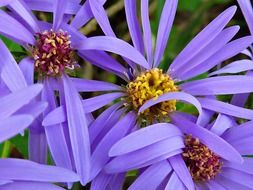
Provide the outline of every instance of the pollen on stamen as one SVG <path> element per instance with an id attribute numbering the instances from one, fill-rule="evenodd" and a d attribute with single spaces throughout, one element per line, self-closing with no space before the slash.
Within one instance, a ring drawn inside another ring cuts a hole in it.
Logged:
<path id="1" fill-rule="evenodd" d="M 66 68 L 71 68 L 73 69 L 75 64 L 74 57 L 74 53 L 72 49 L 71 48 L 71 43 L 70 36 L 68 33 L 61 30 L 57 32 L 52 31 L 54 30 L 47 31 L 48 30 L 45 31 L 37 34 L 36 37 L 36 42 L 35 46 L 33 50 L 33 56 L 35 60 L 35 70 L 42 76 L 46 76 L 55 77 L 60 76 L 64 73 Z"/>
<path id="2" fill-rule="evenodd" d="M 220 173 L 222 166 L 221 158 L 214 153 L 206 146 L 199 141 L 199 139 L 195 138 L 194 138 L 190 135 L 186 135 L 185 138 L 185 146 L 183 154 L 183 158 L 194 181 L 197 183 L 205 182 L 213 179 Z"/>
<path id="3" fill-rule="evenodd" d="M 155 68 L 156 69 L 149 70 L 142 73 L 134 80 L 130 82 L 127 86 L 127 90 L 128 96 L 126 100 L 126 104 L 131 106 L 134 110 L 138 110 L 143 104 L 149 100 L 153 99 L 157 99 L 159 96 L 169 92 L 174 92 L 178 91 L 178 89 L 171 77 L 167 74 L 164 74 L 161 69 Z M 170 112 L 176 111 L 176 100 L 168 100 L 170 101 L 165 101 L 155 105 L 147 109 L 141 114 L 142 118 L 151 122 L 155 120 L 160 120 L 166 118 Z"/>

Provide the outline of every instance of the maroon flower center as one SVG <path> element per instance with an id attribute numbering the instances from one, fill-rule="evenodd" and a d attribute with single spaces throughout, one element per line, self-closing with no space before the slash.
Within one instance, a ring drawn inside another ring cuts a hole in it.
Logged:
<path id="1" fill-rule="evenodd" d="M 36 35 L 37 39 L 36 44 L 33 51 L 33 56 L 35 60 L 35 68 L 38 73 L 43 76 L 47 76 L 54 77 L 61 76 L 64 72 L 66 68 L 73 69 L 75 63 L 73 54 L 74 54 L 73 50 L 71 48 L 71 44 L 70 37 L 67 32 L 65 32 L 61 30 L 57 32 L 52 31 L 54 30 L 47 31 L 47 30 L 43 32 Z"/>
<path id="2" fill-rule="evenodd" d="M 220 172 L 222 165 L 222 163 L 219 156 L 218 156 L 214 153 L 206 146 L 199 141 L 200 140 L 189 135 L 188 134 L 185 138 L 185 143 L 186 147 L 185 148 L 184 147 L 183 158 L 190 172 L 192 177 L 195 182 L 206 182 L 206 181 L 214 179 L 219 172 Z"/>

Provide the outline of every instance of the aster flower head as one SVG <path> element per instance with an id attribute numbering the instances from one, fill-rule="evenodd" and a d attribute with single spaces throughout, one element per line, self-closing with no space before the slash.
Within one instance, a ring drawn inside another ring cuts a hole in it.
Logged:
<path id="1" fill-rule="evenodd" d="M 252 185 L 252 170 L 251 172 L 252 159 L 246 156 L 252 154 L 252 149 L 249 142 L 252 142 L 252 121 L 239 125 L 235 121 L 232 117 L 221 114 L 213 121 L 204 126 L 196 125 L 197 118 L 184 114 L 172 114 L 172 120 L 173 124 L 164 124 L 160 126 L 156 125 L 149 127 L 153 129 L 144 128 L 129 135 L 117 142 L 111 149 L 109 153 L 112 156 L 116 156 L 105 168 L 105 172 L 114 173 L 120 173 L 126 171 L 144 167 L 135 181 L 129 188 L 130 190 L 143 188 L 156 189 L 158 188 L 163 189 L 200 189 L 215 189 L 219 188 L 224 189 L 251 189 Z M 180 136 L 183 141 L 175 141 Z M 172 145 L 179 150 L 171 150 Z M 169 153 L 174 156 L 168 157 Z M 180 129 L 181 133 L 176 128 Z"/>
<path id="2" fill-rule="evenodd" d="M 121 96 L 121 100 L 127 109 L 137 112 L 141 121 L 145 121 L 148 124 L 160 121 L 167 121 L 170 113 L 176 111 L 176 103 L 179 101 L 187 102 L 195 106 L 198 110 L 200 115 L 199 122 L 202 118 L 201 106 L 207 106 L 200 104 L 196 98 L 200 96 L 214 95 L 235 94 L 248 92 L 252 91 L 251 81 L 242 87 L 239 84 L 241 80 L 248 81 L 253 80 L 250 77 L 241 75 L 237 76 L 219 76 L 213 77 L 215 73 L 208 78 L 197 80 L 193 78 L 208 71 L 223 61 L 239 53 L 252 43 L 252 37 L 250 36 L 231 41 L 240 28 L 237 26 L 232 26 L 224 29 L 236 11 L 236 7 L 231 7 L 224 11 L 197 35 L 179 54 L 170 65 L 168 70 L 163 71 L 159 66 L 165 50 L 176 11 L 178 1 L 174 0 L 165 2 L 158 29 L 158 33 L 154 50 L 152 44 L 150 23 L 148 15 L 148 1 L 141 1 L 141 13 L 142 29 L 138 22 L 136 11 L 136 1 L 125 1 L 125 8 L 127 21 L 131 37 L 134 47 L 117 38 L 110 25 L 103 8 L 99 2 L 95 2 L 91 4 L 91 9 L 96 19 L 107 36 L 103 37 L 94 37 L 88 38 L 79 45 L 79 54 L 99 66 L 96 62 L 100 62 L 101 67 L 117 75 L 126 80 L 126 84 L 119 88 L 124 95 Z M 86 54 L 84 50 L 95 50 L 93 49 L 112 52 L 122 56 L 128 65 L 127 69 L 115 61 L 108 63 L 108 59 L 103 60 L 98 57 L 93 58 Z M 107 93 L 107 103 L 117 98 L 121 94 L 112 93 L 110 97 Z M 106 105 L 106 101 L 98 98 L 95 100 L 101 102 L 101 106 Z M 219 106 L 215 105 L 214 109 Z M 188 80 L 193 79 L 193 81 Z"/>
<path id="3" fill-rule="evenodd" d="M 35 75 L 36 73 L 38 83 L 43 83 L 44 87 L 40 99 L 48 102 L 48 107 L 37 119 L 29 131 L 29 154 L 31 160 L 41 163 L 45 163 L 47 156 L 47 145 L 49 149 L 56 165 L 77 171 L 80 176 L 82 184 L 86 184 L 89 180 L 90 164 L 90 147 L 88 131 L 88 125 L 89 119 L 85 115 L 89 115 L 89 111 L 84 111 L 82 103 L 78 92 L 82 91 L 73 79 L 68 76 L 68 72 L 76 67 L 77 63 L 74 53 L 78 50 L 76 45 L 86 37 L 82 35 L 74 28 L 70 25 L 77 25 L 81 23 L 85 23 L 93 17 L 88 2 L 81 6 L 78 2 L 61 0 L 53 1 L 40 1 L 18 0 L 16 1 L 7 1 L 2 5 L 6 5 L 9 12 L 0 10 L 0 17 L 2 21 L 0 25 L 0 33 L 10 39 L 23 46 L 29 52 L 27 57 L 21 61 L 17 69 L 23 72 L 28 84 L 33 84 L 36 80 Z M 57 107 L 65 113 L 67 120 L 64 124 L 54 123 L 50 126 L 42 127 L 42 121 L 46 115 Z M 33 14 L 32 10 L 40 11 L 53 12 L 53 23 L 41 21 Z M 68 24 L 69 16 L 77 14 L 72 20 L 71 24 Z M 59 100 L 56 96 L 55 91 L 59 92 Z M 83 15 L 83 11 L 88 14 Z"/>
<path id="4" fill-rule="evenodd" d="M 105 82 L 91 81 L 76 79 L 75 83 L 78 88 L 95 89 L 98 91 L 113 91 L 113 92 L 88 99 L 83 101 L 88 105 L 89 111 L 93 111 L 107 104 L 116 99 L 120 98 L 119 107 L 113 107 L 109 110 L 114 109 L 124 114 L 124 118 L 115 123 L 115 127 L 108 127 L 107 123 L 95 122 L 95 120 L 89 130 L 98 129 L 96 133 L 89 136 L 95 135 L 93 142 L 91 179 L 97 177 L 104 178 L 103 167 L 110 159 L 107 153 L 113 144 L 129 133 L 143 126 L 148 126 L 151 124 L 170 121 L 171 114 L 175 113 L 177 101 L 183 101 L 194 105 L 199 112 L 198 124 L 205 123 L 206 112 L 202 108 L 247 119 L 252 119 L 252 111 L 241 108 L 212 99 L 200 98 L 200 96 L 206 96 L 243 93 L 252 91 L 252 78 L 247 76 L 220 76 L 197 80 L 192 81 L 188 81 L 196 76 L 209 70 L 223 61 L 239 53 L 252 43 L 252 37 L 250 36 L 231 41 L 238 31 L 239 26 L 232 26 L 224 29 L 236 11 L 236 7 L 230 7 L 222 13 L 198 34 L 174 60 L 167 71 L 163 71 L 158 67 L 163 56 L 176 10 L 177 5 L 177 1 L 166 1 L 162 13 L 154 52 L 152 47 L 151 32 L 148 15 L 148 1 L 141 1 L 141 13 L 143 37 L 136 15 L 136 5 L 134 1 L 125 1 L 126 18 L 134 47 L 116 37 L 109 23 L 108 19 L 104 10 L 100 3 L 95 1 L 90 3 L 90 7 L 96 19 L 107 36 L 95 37 L 88 38 L 78 45 L 78 54 L 82 57 L 94 64 L 117 75 L 126 81 L 126 85 L 119 86 Z M 59 120 L 54 116 L 61 114 L 61 118 L 66 118 L 63 111 L 58 109 L 48 115 L 44 122 L 45 127 L 52 123 L 63 122 L 66 120 Z M 112 52 L 122 56 L 128 65 L 126 68 L 119 63 L 104 52 L 97 56 L 89 50 L 96 50 Z M 184 146 L 182 139 L 177 136 L 167 143 L 177 143 L 177 146 L 171 148 L 171 152 L 167 152 L 163 157 L 169 157 L 178 154 L 178 149 Z M 247 81 L 246 85 L 240 85 L 242 80 Z M 103 137 L 96 141 L 97 137 Z M 97 127 L 102 125 L 106 128 Z M 151 162 L 153 157 L 149 157 Z"/>
<path id="5" fill-rule="evenodd" d="M 16 135 L 21 133 L 34 122 L 35 119 L 44 111 L 48 103 L 35 101 L 35 97 L 42 91 L 42 84 L 28 85 L 23 74 L 19 69 L 14 59 L 2 41 L 0 41 L 0 71 L 1 75 L 0 82 L 0 101 L 1 105 L 0 112 L 0 143 L 1 143 Z M 0 166 L 1 170 L 0 175 L 0 189 L 4 190 L 19 189 L 23 190 L 38 189 L 47 189 L 49 190 L 64 189 L 50 183 L 59 182 L 74 182 L 79 180 L 79 177 L 74 173 L 65 169 L 51 166 L 45 166 L 27 160 L 15 159 L 0 159 Z"/>

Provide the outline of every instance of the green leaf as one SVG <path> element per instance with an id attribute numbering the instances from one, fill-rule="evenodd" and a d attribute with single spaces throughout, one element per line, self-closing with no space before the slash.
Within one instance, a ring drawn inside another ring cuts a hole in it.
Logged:
<path id="1" fill-rule="evenodd" d="M 0 37 L 6 45 L 11 52 L 24 52 L 23 48 L 19 45 L 16 43 L 5 37 L 0 35 Z"/>
<path id="2" fill-rule="evenodd" d="M 28 158 L 28 131 L 25 131 L 24 136 L 18 135 L 14 137 L 11 139 L 10 140 L 10 141 L 20 152 L 23 156 L 24 158 Z"/>

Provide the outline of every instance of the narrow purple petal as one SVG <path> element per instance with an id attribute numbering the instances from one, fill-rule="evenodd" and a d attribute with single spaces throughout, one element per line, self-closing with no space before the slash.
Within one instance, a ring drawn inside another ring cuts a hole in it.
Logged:
<path id="1" fill-rule="evenodd" d="M 91 179 L 92 179 L 101 171 L 104 166 L 109 160 L 110 159 L 108 155 L 109 150 L 113 144 L 125 136 L 133 127 L 135 123 L 136 115 L 132 112 L 130 112 L 115 124 L 115 125 L 105 136 L 98 145 L 94 151 L 92 155 L 92 170 Z"/>
<path id="2" fill-rule="evenodd" d="M 231 104 L 236 105 L 234 106 L 244 107 L 245 104 L 249 97 L 250 93 L 244 93 L 242 94 L 237 94 L 233 95 L 231 100 Z"/>
<path id="3" fill-rule="evenodd" d="M 0 186 L 3 185 L 14 182 L 10 180 L 0 180 Z"/>
<path id="4" fill-rule="evenodd" d="M 238 164 L 229 162 L 224 162 L 223 167 L 226 168 L 231 168 L 235 170 L 236 170 L 250 174 L 253 174 L 253 159 L 248 157 L 244 157 L 244 162 L 242 164 Z"/>
<path id="5" fill-rule="evenodd" d="M 253 33 L 253 16 L 252 5 L 250 0 L 237 0 L 237 1 L 239 4 L 243 14 L 245 18 L 249 28 L 251 32 L 252 35 Z"/>
<path id="6" fill-rule="evenodd" d="M 249 137 L 235 141 L 231 141 L 230 144 L 242 155 L 252 155 L 253 153 L 253 146 L 251 146 L 253 139 L 252 137 Z"/>
<path id="7" fill-rule="evenodd" d="M 242 107 L 244 107 L 244 105 L 246 102 L 250 94 L 251 93 L 245 93 L 243 94 L 237 94 L 233 95 L 231 100 L 231 104 Z M 251 71 L 249 71 L 245 74 L 248 76 L 249 76 L 253 77 L 253 72 Z"/>
<path id="8" fill-rule="evenodd" d="M 99 50 L 112 52 L 122 56 L 147 69 L 151 68 L 150 67 L 145 59 L 142 54 L 141 54 L 133 47 L 127 43 L 119 39 L 113 37 L 105 36 L 100 36 L 98 37 L 94 37 L 88 38 L 82 42 L 80 44 L 78 48 L 80 50 Z"/>
<path id="9" fill-rule="evenodd" d="M 180 128 L 183 132 L 187 134 L 191 134 L 193 137 L 197 138 L 211 150 L 225 159 L 231 161 L 231 162 L 242 163 L 243 160 L 239 152 L 228 143 L 224 140 L 215 134 L 204 128 L 191 122 L 180 116 L 175 114 L 171 114 L 172 122 Z"/>
<path id="10" fill-rule="evenodd" d="M 27 44 L 28 43 L 33 45 L 35 41 L 35 40 L 32 34 L 20 23 L 2 10 L 0 10 L 0 20 L 1 18 L 0 27 L 0 33 L 5 36 L 9 38 L 18 43 L 25 44 Z"/>
<path id="11" fill-rule="evenodd" d="M 2 0 L 0 3 L 0 7 L 5 6 L 12 2 L 14 0 Z"/>
<path id="12" fill-rule="evenodd" d="M 29 129 L 29 160 L 42 164 L 46 164 L 47 162 L 47 150 L 48 152 L 47 145 L 47 141 L 45 133 L 38 130 Z M 33 123 L 31 127 L 31 128 L 33 127 L 38 128 L 42 126 L 34 126 L 35 124 Z"/>
<path id="13" fill-rule="evenodd" d="M 211 57 L 213 56 L 216 57 L 217 52 L 223 51 L 223 47 L 232 39 L 239 30 L 239 26 L 234 26 L 227 28 L 220 32 L 220 34 L 214 39 L 205 47 L 189 61 L 184 64 L 186 65 L 176 72 L 173 73 L 175 77 L 181 80 L 185 80 L 195 76 L 191 74 L 194 70 L 195 73 L 195 68 L 198 67 L 202 66 L 204 69 L 204 67 L 203 63 Z M 207 64 L 207 69 L 203 70 L 203 72 L 208 71 L 211 67 Z"/>
<path id="14" fill-rule="evenodd" d="M 25 78 L 22 72 L 18 66 L 16 62 L 8 62 L 10 63 L 6 63 L 2 70 L 1 75 L 1 77 L 3 81 L 10 90 L 10 91 L 14 92 L 26 87 L 27 85 Z"/>
<path id="15" fill-rule="evenodd" d="M 154 60 L 154 67 L 156 67 L 159 65 L 166 47 L 167 43 L 170 33 L 171 28 L 175 17 L 178 1 L 179 0 L 172 0 L 168 1 L 165 1 L 165 5 L 164 5 L 160 20 L 159 25 L 157 37 L 156 47 L 155 51 Z"/>
<path id="16" fill-rule="evenodd" d="M 151 189 L 156 189 L 162 182 L 171 171 L 171 167 L 168 161 L 163 161 L 156 164 L 154 164 L 145 170 L 134 182 L 129 188 L 129 190 Z"/>
<path id="17" fill-rule="evenodd" d="M 15 63 L 16 63 L 15 59 L 14 59 L 9 50 L 6 46 L 4 42 L 0 39 L 0 50 L 1 54 L 0 59 L 0 73 L 2 69 L 5 64 L 12 61 Z"/>
<path id="18" fill-rule="evenodd" d="M 161 102 L 171 100 L 178 100 L 189 103 L 195 106 L 199 112 L 199 122 L 201 121 L 202 117 L 202 109 L 200 104 L 197 99 L 189 94 L 182 92 L 168 92 L 170 93 L 166 93 L 160 96 L 156 99 L 155 100 L 153 99 L 149 100 L 141 106 L 138 112 L 139 113 L 143 112 L 143 111 L 152 106 Z"/>
<path id="19" fill-rule="evenodd" d="M 54 1 L 50 0 L 24 0 L 26 3 L 30 8 L 31 9 L 36 11 L 49 12 L 54 12 L 55 10 Z M 65 4 L 66 2 L 65 14 L 75 14 L 80 8 L 80 7 L 79 3 L 68 1 L 64 2 Z"/>
<path id="20" fill-rule="evenodd" d="M 253 111 L 249 109 L 247 109 L 232 105 L 228 103 L 225 103 L 220 101 L 207 98 L 198 98 L 198 99 L 201 104 L 203 108 L 210 110 L 215 111 L 219 113 L 225 114 L 236 117 L 240 118 L 249 119 L 251 120 L 253 117 Z"/>
<path id="21" fill-rule="evenodd" d="M 25 78 L 27 84 L 30 85 L 34 83 L 34 60 L 31 58 L 24 58 L 19 64 L 19 66 Z"/>
<path id="22" fill-rule="evenodd" d="M 123 67 L 120 63 L 110 56 L 104 52 L 100 51 L 88 50 L 84 50 L 86 51 L 80 51 L 79 54 L 82 57 L 86 60 L 90 62 L 94 65 L 99 67 L 103 69 L 119 76 L 124 79 L 124 73 L 126 73 L 126 68 Z"/>
<path id="23" fill-rule="evenodd" d="M 27 115 L 20 115 L 18 116 L 12 116 L 6 119 L 2 120 L 1 119 L 0 128 L 0 142 L 2 142 L 24 131 L 25 127 L 26 128 L 32 123 L 33 119 L 31 116 Z"/>
<path id="24" fill-rule="evenodd" d="M 184 185 L 178 177 L 176 173 L 174 172 L 173 172 L 169 179 L 169 180 L 166 186 L 165 190 L 175 189 L 180 190 L 185 190 L 185 186 Z"/>
<path id="25" fill-rule="evenodd" d="M 30 9 L 23 0 L 18 0 L 16 1 L 12 1 L 9 5 L 10 9 L 19 15 L 22 20 L 24 21 L 32 28 L 33 32 L 38 32 L 40 31 L 37 20 L 35 16 Z"/>
<path id="26" fill-rule="evenodd" d="M 67 119 L 66 120 L 66 115 L 65 110 L 63 106 L 60 106 L 53 110 L 45 116 L 43 121 L 42 124 L 42 125 L 46 127 L 47 126 L 49 126 L 65 122 Z"/>
<path id="27" fill-rule="evenodd" d="M 103 127 L 108 121 L 114 115 L 117 110 L 121 105 L 122 104 L 115 104 L 111 106 L 103 112 L 94 120 L 89 127 L 89 131 L 91 144 L 93 144 L 94 141 L 100 133 L 102 131 Z"/>
<path id="28" fill-rule="evenodd" d="M 185 64 L 188 61 L 201 51 L 207 45 L 220 33 L 233 16 L 236 10 L 236 6 L 232 6 L 226 10 L 217 17 L 196 36 L 184 49 L 176 58 L 173 62 L 170 67 L 170 70 L 173 72 L 179 71 Z"/>
<path id="29" fill-rule="evenodd" d="M 236 94 L 252 92 L 253 90 L 253 77 L 249 76 L 238 75 L 234 76 L 220 76 L 208 78 L 190 82 L 185 83 L 181 85 L 180 86 L 182 90 L 193 95 L 217 95 L 232 94 Z M 244 81 L 244 85 L 241 85 L 242 81 Z"/>
<path id="30" fill-rule="evenodd" d="M 16 189 L 21 190 L 63 190 L 65 189 L 58 186 L 51 184 L 47 183 L 35 182 L 30 182 L 18 181 L 16 182 L 15 182 L 0 186 L 1 189 L 6 190 L 12 190 Z"/>
<path id="31" fill-rule="evenodd" d="M 54 3 L 53 21 L 53 28 L 56 32 L 58 30 L 63 20 L 64 13 L 65 13 L 66 6 L 67 2 L 66 4 L 65 0 L 55 0 Z"/>
<path id="32" fill-rule="evenodd" d="M 168 159 L 168 158 L 177 154 L 181 153 L 181 149 L 184 148 L 184 143 L 182 137 L 178 136 L 174 136 L 174 137 L 169 138 L 155 143 L 141 149 L 119 156 L 115 157 L 112 161 L 107 164 L 105 168 L 106 172 L 111 173 L 123 172 L 140 168 L 150 165 L 162 160 Z M 142 140 L 144 139 L 139 139 Z"/>
<path id="33" fill-rule="evenodd" d="M 0 98 L 1 111 L 0 112 L 0 118 L 2 119 L 7 117 L 14 113 L 23 106 L 27 104 L 35 97 L 40 93 L 42 89 L 42 85 L 38 84 L 35 84 L 37 85 L 34 85 L 24 88 L 23 89 L 4 97 Z"/>
<path id="34" fill-rule="evenodd" d="M 80 176 L 81 178 L 81 182 L 84 186 L 88 181 L 90 176 L 90 146 L 88 130 L 84 111 L 82 105 L 80 97 L 78 93 L 74 87 L 71 81 L 67 76 L 63 76 L 62 79 L 64 91 L 64 96 L 65 100 L 67 117 L 69 133 L 75 162 L 77 172 Z"/>
<path id="35" fill-rule="evenodd" d="M 149 65 L 152 65 L 153 61 L 153 55 L 152 38 L 152 33 L 150 24 L 149 15 L 149 0 L 144 0 L 142 1 L 141 2 L 141 16 L 143 32 L 143 36 L 145 48 L 147 56 L 147 58 Z"/>
<path id="36" fill-rule="evenodd" d="M 252 188 L 253 184 L 252 177 L 252 175 L 241 172 L 240 171 L 229 168 L 224 168 L 220 174 L 222 176 L 230 180 L 247 187 L 250 188 Z"/>
<path id="37" fill-rule="evenodd" d="M 209 58 L 201 64 L 200 64 L 197 66 L 192 70 L 184 74 L 184 77 L 185 79 L 193 77 L 205 72 L 222 62 L 238 54 L 243 50 L 252 44 L 253 40 L 253 36 L 247 36 L 235 40 L 227 44 L 219 51 L 217 51 L 217 53 Z"/>
<path id="38" fill-rule="evenodd" d="M 84 79 L 78 78 L 71 78 L 72 81 L 75 86 L 75 87 L 79 92 L 83 92 L 106 91 L 122 91 L 123 89 L 123 88 L 115 84 L 101 81 L 91 80 Z"/>
<path id="39" fill-rule="evenodd" d="M 86 1 L 80 9 L 79 7 L 79 9 L 71 23 L 71 27 L 72 26 L 78 29 L 80 28 L 88 22 L 93 16 L 93 14 L 90 7 L 90 2 L 88 1 Z M 98 0 L 101 5 L 103 5 L 106 1 L 107 0 Z"/>
<path id="40" fill-rule="evenodd" d="M 232 73 L 234 73 L 232 74 L 237 73 L 245 71 L 252 70 L 253 68 L 253 61 L 249 60 L 238 60 L 240 61 L 235 61 L 227 65 L 220 69 L 209 74 L 208 76 L 211 76 L 221 74 Z"/>
<path id="41" fill-rule="evenodd" d="M 248 121 L 238 126 L 234 126 L 224 133 L 222 137 L 226 140 L 230 142 L 241 140 L 246 139 L 244 138 L 252 137 L 253 133 L 253 121 Z"/>
<path id="42" fill-rule="evenodd" d="M 93 17 L 93 14 L 90 7 L 89 1 L 86 1 L 81 7 L 76 14 L 71 23 L 71 27 L 72 26 L 77 29 L 81 28 L 84 25 Z"/>
<path id="43" fill-rule="evenodd" d="M 93 179 L 91 185 L 90 190 L 105 190 L 108 188 L 106 188 L 110 181 L 113 176 L 109 174 L 103 173 L 105 172 L 100 172 L 100 174 Z"/>
<path id="44" fill-rule="evenodd" d="M 129 1 L 124 1 L 126 17 L 129 30 L 134 47 L 142 54 L 144 54 L 144 46 L 142 38 L 141 29 L 138 23 L 138 18 L 136 10 L 136 0 L 127 0 Z"/>
<path id="45" fill-rule="evenodd" d="M 109 185 L 110 189 L 111 190 L 115 190 L 122 189 L 124 184 L 125 178 L 126 173 L 121 173 L 114 175 L 114 176 L 112 180 L 111 180 Z"/>
<path id="46" fill-rule="evenodd" d="M 49 148 L 53 159 L 56 165 L 62 167 L 70 169 L 72 169 L 72 166 L 66 138 L 65 137 L 63 126 L 60 124 L 56 124 L 58 125 L 45 126 L 45 131 Z M 48 107 L 46 111 L 45 109 L 44 115 L 46 115 L 52 110 L 56 108 L 56 101 L 54 92 L 50 85 L 49 79 L 48 81 L 47 78 L 44 82 L 44 88 L 42 94 L 42 99 L 48 102 L 49 106 Z"/>
<path id="47" fill-rule="evenodd" d="M 235 182 L 229 179 L 222 176 L 216 176 L 218 177 L 214 180 L 217 182 L 224 187 L 225 187 L 226 190 L 250 190 L 252 189 L 245 186 Z"/>
<path id="48" fill-rule="evenodd" d="M 111 116 L 111 117 L 106 120 L 105 121 L 100 127 L 102 129 L 98 129 L 98 132 L 97 132 L 95 137 L 90 136 L 92 137 L 90 138 L 93 139 L 92 144 L 92 151 L 94 151 L 101 141 L 106 135 L 115 125 L 125 113 L 126 110 L 122 108 L 120 109 L 115 111 Z M 95 127 L 97 128 L 100 126 Z M 92 135 L 91 133 L 89 134 Z"/>
<path id="49" fill-rule="evenodd" d="M 236 125 L 236 124 L 232 118 L 226 115 L 220 114 L 219 114 L 213 125 L 210 130 L 211 131 L 218 135 L 219 136 L 220 136 L 228 129 Z"/>
<path id="50" fill-rule="evenodd" d="M 106 11 L 104 9 L 102 4 L 97 0 L 96 1 L 92 0 L 88 0 L 89 2 L 90 7 L 92 12 L 94 16 L 94 17 L 105 34 L 105 35 L 109 36 L 116 37 L 116 36 L 111 26 L 108 18 L 107 15 Z"/>
<path id="51" fill-rule="evenodd" d="M 217 190 L 226 190 L 226 188 L 216 182 L 214 181 L 216 180 L 210 180 L 210 182 L 209 180 L 207 184 L 206 182 L 207 187 L 212 190 L 214 189 Z"/>
<path id="52" fill-rule="evenodd" d="M 92 112 L 99 109 L 100 108 L 106 105 L 119 98 L 124 96 L 125 94 L 120 92 L 116 92 L 114 93 L 110 93 L 101 95 L 87 99 L 86 99 L 82 101 L 83 105 L 83 109 L 84 109 L 86 113 Z"/>
<path id="53" fill-rule="evenodd" d="M 165 123 L 158 123 L 160 124 L 155 124 L 141 129 L 134 132 L 120 140 L 115 144 L 114 144 L 110 150 L 109 155 L 110 157 L 117 156 L 131 152 L 145 147 L 155 143 L 171 137 L 178 136 L 182 136 L 182 133 L 173 125 Z M 144 140 L 139 140 L 141 139 L 146 139 Z"/>
<path id="54" fill-rule="evenodd" d="M 26 160 L 17 159 L 13 159 L 9 158 L 11 159 L 1 159 L 0 162 L 1 171 L 0 175 L 1 179 L 20 180 L 36 181 L 41 182 L 74 182 L 79 180 L 79 177 L 73 172 L 66 169 L 53 166 L 41 165 L 37 163 Z"/>
<path id="55" fill-rule="evenodd" d="M 195 190 L 194 184 L 192 178 L 186 165 L 184 161 L 181 156 L 182 155 L 177 155 L 168 159 L 171 165 L 178 177 L 187 188 L 187 189 L 191 190 Z"/>

